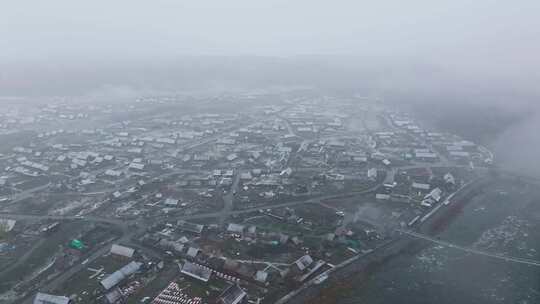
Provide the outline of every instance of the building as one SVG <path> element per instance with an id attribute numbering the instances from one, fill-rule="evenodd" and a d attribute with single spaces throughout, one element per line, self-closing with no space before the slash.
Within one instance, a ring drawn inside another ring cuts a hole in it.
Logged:
<path id="1" fill-rule="evenodd" d="M 109 290 L 110 289 L 118 284 L 126 278 L 138 271 L 143 264 L 138 262 L 133 261 L 113 273 L 100 282 L 100 283 L 105 290 Z"/>
<path id="2" fill-rule="evenodd" d="M 378 173 L 376 168 L 370 168 L 369 170 L 368 168 L 367 175 L 368 179 L 372 180 L 376 180 L 377 179 L 377 175 Z"/>
<path id="3" fill-rule="evenodd" d="M 376 195 L 376 199 L 379 200 L 386 200 L 390 199 L 390 195 L 389 194 L 381 193 L 377 193 Z"/>
<path id="4" fill-rule="evenodd" d="M 199 224 L 196 224 L 188 222 L 181 220 L 180 219 L 177 223 L 178 227 L 179 230 L 191 232 L 197 234 L 201 234 L 204 228 L 204 226 Z"/>
<path id="5" fill-rule="evenodd" d="M 294 262 L 294 265 L 301 271 L 303 271 L 308 267 L 314 262 L 311 256 L 309 255 L 305 255 L 301 257 L 298 260 Z"/>
<path id="6" fill-rule="evenodd" d="M 242 288 L 235 284 L 231 285 L 224 290 L 219 297 L 217 302 L 220 304 L 235 304 L 242 303 L 245 298 L 246 298 L 247 294 Z"/>
<path id="7" fill-rule="evenodd" d="M 16 223 L 16 220 L 8 219 L 0 219 L 0 229 L 6 232 L 7 232 L 11 231 L 14 227 Z"/>
<path id="8" fill-rule="evenodd" d="M 263 283 L 267 283 L 266 282 L 268 278 L 268 272 L 260 270 L 258 270 L 255 275 L 254 279 L 259 282 Z"/>
<path id="9" fill-rule="evenodd" d="M 245 227 L 242 225 L 237 224 L 233 223 L 230 223 L 227 228 L 227 232 L 231 233 L 242 234 L 244 231 Z"/>
<path id="10" fill-rule="evenodd" d="M 187 252 L 186 254 L 190 257 L 195 258 L 199 253 L 200 249 L 193 247 L 189 247 Z"/>
<path id="11" fill-rule="evenodd" d="M 110 253 L 114 255 L 120 256 L 128 258 L 132 258 L 135 251 L 134 249 L 120 245 L 116 244 L 113 244 L 111 247 Z"/>
<path id="12" fill-rule="evenodd" d="M 412 188 L 415 189 L 420 190 L 427 191 L 429 190 L 431 186 L 429 184 L 413 182 L 412 184 Z"/>
<path id="13" fill-rule="evenodd" d="M 178 205 L 179 201 L 178 199 L 168 198 L 164 201 L 164 205 L 168 206 L 169 207 L 176 207 Z"/>
<path id="14" fill-rule="evenodd" d="M 444 176 L 445 183 L 454 185 L 455 184 L 455 180 L 454 176 L 450 173 L 446 173 Z"/>
<path id="15" fill-rule="evenodd" d="M 212 272 L 212 270 L 208 267 L 186 261 L 182 267 L 181 272 L 182 273 L 186 275 L 196 279 L 204 282 L 208 282 L 211 276 Z"/>
<path id="16" fill-rule="evenodd" d="M 71 301 L 68 297 L 62 296 L 53 295 L 44 293 L 38 292 L 35 297 L 33 301 L 33 304 L 67 304 L 71 303 Z"/>

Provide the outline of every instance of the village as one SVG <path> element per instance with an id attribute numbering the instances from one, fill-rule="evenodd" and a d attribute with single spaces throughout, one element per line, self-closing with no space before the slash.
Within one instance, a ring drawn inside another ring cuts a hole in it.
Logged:
<path id="1" fill-rule="evenodd" d="M 307 284 L 321 284 L 332 271 L 352 259 L 374 251 L 396 237 L 398 229 L 413 229 L 450 201 L 457 191 L 475 180 L 492 166 L 494 157 L 488 149 L 456 135 L 432 130 L 407 113 L 387 106 L 377 97 L 326 95 L 311 97 L 303 91 L 255 92 L 237 95 L 199 96 L 151 96 L 115 103 L 71 103 L 67 100 L 53 100 L 33 109 L 7 108 L 0 113 L 0 134 L 16 138 L 0 152 L 0 298 L 21 303 L 138 303 L 174 304 L 221 303 L 273 303 Z"/>

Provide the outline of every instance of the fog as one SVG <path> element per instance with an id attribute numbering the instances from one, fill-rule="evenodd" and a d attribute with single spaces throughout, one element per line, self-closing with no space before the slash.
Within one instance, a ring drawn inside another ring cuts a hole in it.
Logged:
<path id="1" fill-rule="evenodd" d="M 540 46 L 539 2 L 525 0 L 518 3 L 495 1 L 350 1 L 290 1 L 280 0 L 258 1 L 102 1 L 23 1 L 5 2 L 0 14 L 0 89 L 4 96 L 24 96 L 106 94 L 114 96 L 133 96 L 144 92 L 210 89 L 252 88 L 279 85 L 301 85 L 326 88 L 351 89 L 383 95 L 391 102 L 411 104 L 421 109 L 436 104 L 448 109 L 454 116 L 446 116 L 447 120 L 461 117 L 475 106 L 474 111 L 504 113 L 494 117 L 508 118 L 511 130 L 498 130 L 496 135 L 485 140 L 499 149 L 507 162 L 528 160 L 527 155 L 516 155 L 507 143 L 523 145 L 537 152 L 540 139 L 534 132 L 538 115 L 533 114 L 538 108 L 540 65 L 538 57 Z"/>

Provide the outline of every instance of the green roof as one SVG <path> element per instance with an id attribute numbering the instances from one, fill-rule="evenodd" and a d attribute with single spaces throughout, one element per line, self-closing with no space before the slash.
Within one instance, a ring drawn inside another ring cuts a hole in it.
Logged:
<path id="1" fill-rule="evenodd" d="M 84 244 L 82 243 L 83 242 L 77 239 L 75 239 L 71 241 L 70 244 L 71 247 L 77 249 L 82 249 L 84 248 Z"/>

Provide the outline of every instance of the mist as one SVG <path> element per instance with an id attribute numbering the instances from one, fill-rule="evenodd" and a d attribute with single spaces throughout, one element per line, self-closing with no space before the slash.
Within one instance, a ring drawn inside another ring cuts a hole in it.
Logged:
<path id="1" fill-rule="evenodd" d="M 462 114 L 493 112 L 496 116 L 512 125 L 512 130 L 505 131 L 507 124 L 494 124 L 496 131 L 488 137 L 478 139 L 503 149 L 506 136 L 513 131 L 527 146 L 537 140 L 518 128 L 528 129 L 537 123 L 538 104 L 540 75 L 540 24 L 537 14 L 540 4 L 536 1 L 522 1 L 518 4 L 487 0 L 437 3 L 430 1 L 383 1 L 375 3 L 364 1 L 288 1 L 278 0 L 259 2 L 241 0 L 218 3 L 211 1 L 93 1 L 85 3 L 59 0 L 46 2 L 19 1 L 6 4 L 0 14 L 0 90 L 3 96 L 104 96 L 128 98 L 159 91 L 252 89 L 273 86 L 302 86 L 326 89 L 350 90 L 383 96 L 390 102 L 415 107 L 421 111 L 436 104 L 448 113 L 442 120 L 453 120 L 467 116 L 471 127 L 478 128 L 475 116 Z M 513 153 L 503 153 L 506 158 L 512 158 Z"/>

